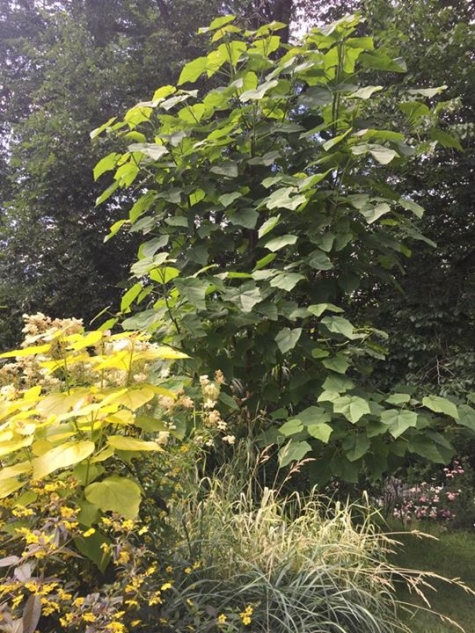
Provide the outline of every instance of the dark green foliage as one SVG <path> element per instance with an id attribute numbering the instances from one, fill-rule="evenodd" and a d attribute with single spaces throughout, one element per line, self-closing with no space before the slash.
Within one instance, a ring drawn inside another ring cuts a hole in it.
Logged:
<path id="1" fill-rule="evenodd" d="M 97 212 L 95 201 L 100 192 L 92 177 L 93 166 L 109 144 L 91 147 L 89 132 L 101 122 L 135 102 L 140 96 L 162 83 L 175 81 L 179 65 L 199 52 L 201 43 L 194 35 L 197 27 L 196 14 L 205 24 L 216 10 L 212 4 L 199 1 L 175 3 L 96 1 L 69 3 L 3 2 L 0 17 L 0 56 L 4 62 L 0 68 L 0 131 L 3 141 L 0 150 L 0 304 L 0 349 L 17 343 L 22 313 L 40 311 L 59 317 L 75 315 L 89 321 L 109 304 L 116 311 L 136 244 L 129 236 L 104 245 L 103 240 L 117 213 L 117 205 L 107 205 Z"/>
<path id="2" fill-rule="evenodd" d="M 475 67 L 474 63 L 475 35 L 473 2 L 446 3 L 439 0 L 399 0 L 395 3 L 384 0 L 367 0 L 364 4 L 368 29 L 378 35 L 390 52 L 404 57 L 408 71 L 399 81 L 424 87 L 445 86 L 439 102 L 439 127 L 430 132 L 429 140 L 422 154 L 409 161 L 403 169 L 390 175 L 398 181 L 398 190 L 411 196 L 425 208 L 424 217 L 416 222 L 420 231 L 437 245 L 411 244 L 412 256 L 404 262 L 402 270 L 396 275 L 400 291 L 395 293 L 392 285 L 367 285 L 354 305 L 355 319 L 367 319 L 389 332 L 388 360 L 377 368 L 374 375 L 382 387 L 387 388 L 403 382 L 419 386 L 421 391 L 462 394 L 473 389 L 475 384 L 475 352 L 473 333 L 475 318 L 475 257 L 473 247 L 475 236 L 473 178 L 475 156 L 473 147 Z M 427 112 L 423 108 L 415 116 L 424 127 L 432 125 Z M 391 77 L 378 75 L 377 81 L 385 85 L 392 82 Z M 341 3 L 342 12 L 350 8 L 350 3 Z M 427 97 L 424 105 L 433 105 L 433 98 Z"/>

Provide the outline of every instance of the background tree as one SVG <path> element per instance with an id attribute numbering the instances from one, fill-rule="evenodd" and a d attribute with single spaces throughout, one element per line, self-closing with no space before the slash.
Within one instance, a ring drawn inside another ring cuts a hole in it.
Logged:
<path id="1" fill-rule="evenodd" d="M 442 129 L 433 132 L 422 160 L 413 161 L 401 175 L 401 186 L 427 210 L 419 223 L 419 229 L 438 246 L 422 245 L 417 247 L 397 278 L 401 291 L 395 294 L 392 288 L 377 288 L 371 291 L 372 299 L 362 297 L 369 309 L 366 313 L 389 333 L 389 362 L 379 369 L 386 385 L 405 380 L 431 390 L 438 389 L 443 393 L 462 393 L 473 388 L 475 381 L 475 353 L 473 334 L 475 315 L 475 228 L 473 183 L 475 159 L 473 136 L 475 117 L 475 67 L 474 63 L 475 35 L 473 3 L 465 2 L 448 3 L 437 0 L 393 3 L 370 0 L 367 5 L 368 25 L 384 34 L 388 45 L 399 49 L 409 69 L 404 81 L 424 86 L 446 85 L 441 106 Z M 426 125 L 430 124 L 427 109 L 413 115 Z"/>
<path id="2" fill-rule="evenodd" d="M 126 237 L 104 245 L 103 240 L 117 212 L 117 201 L 96 211 L 95 201 L 100 192 L 93 179 L 92 170 L 104 148 L 91 147 L 89 132 L 113 114 L 124 110 L 158 85 L 174 81 L 181 62 L 198 54 L 202 44 L 195 34 L 200 21 L 205 25 L 218 9 L 218 3 L 186 0 L 172 3 L 151 1 L 125 2 L 88 0 L 83 2 L 3 2 L 0 16 L 0 48 L 2 63 L 0 70 L 0 164 L 2 168 L 0 184 L 1 223 L 0 228 L 0 347 L 12 346 L 18 338 L 22 313 L 40 311 L 59 316 L 75 315 L 88 321 L 109 304 L 116 309 L 135 249 L 134 240 Z"/>
<path id="3" fill-rule="evenodd" d="M 270 425 L 260 441 L 281 444 L 281 466 L 314 451 L 318 461 L 312 474 L 321 481 L 334 475 L 356 482 L 365 464 L 376 477 L 410 453 L 443 463 L 453 454 L 449 439 L 454 424 L 437 420 L 430 412 L 442 413 L 469 430 L 475 430 L 475 410 L 464 404 L 460 412 L 452 401 L 431 396 L 419 401 L 403 391 L 388 397 L 374 392 L 375 382 L 371 378 L 371 357 L 382 358 L 381 349 L 368 322 L 351 323 L 345 316 L 362 294 L 392 279 L 391 271 L 409 252 L 401 238 L 423 239 L 404 211 L 421 218 L 422 207 L 398 191 L 406 164 L 423 155 L 434 134 L 444 134 L 437 124 L 437 101 L 430 110 L 424 103 L 441 93 L 442 88 L 410 88 L 394 80 L 385 86 L 366 83 L 376 75 L 404 73 L 403 63 L 389 56 L 390 45 L 376 50 L 371 36 L 357 36 L 359 17 L 351 16 L 310 34 L 301 45 L 282 49 L 278 23 L 259 28 L 252 35 L 239 29 L 229 16 L 214 20 L 206 32 L 212 36 L 213 49 L 184 66 L 177 87 L 166 85 L 157 90 L 150 101 L 137 104 L 118 122 L 101 126 L 129 141 L 126 153 L 108 153 L 95 168 L 97 178 L 112 170 L 115 184 L 104 192 L 103 200 L 135 183 L 137 199 L 127 218 L 115 224 L 113 234 L 124 224 L 145 235 L 132 271 L 137 281 L 124 296 L 120 306 L 124 312 L 136 301 L 143 310 L 123 323 L 124 327 L 150 329 L 160 339 L 179 346 L 193 358 L 191 367 L 198 375 L 211 370 L 222 370 L 251 420 Z M 427 108 L 430 126 L 412 114 Z M 220 73 L 220 85 L 213 88 L 214 76 Z"/>

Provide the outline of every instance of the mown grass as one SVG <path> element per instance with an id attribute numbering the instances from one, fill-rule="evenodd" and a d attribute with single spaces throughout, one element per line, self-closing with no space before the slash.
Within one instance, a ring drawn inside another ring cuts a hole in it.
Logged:
<path id="1" fill-rule="evenodd" d="M 433 538 L 418 538 L 410 533 L 397 535 L 397 540 L 401 542 L 392 558 L 392 562 L 399 567 L 431 572 L 449 579 L 461 579 L 470 589 L 475 590 L 475 533 L 461 532 L 444 532 L 434 527 L 428 529 L 422 526 Z M 432 608 L 458 623 L 468 633 L 475 633 L 475 596 L 452 584 L 433 579 L 430 583 L 435 591 L 427 590 L 426 594 Z M 413 616 L 400 615 L 413 633 L 453 633 L 461 629 L 440 620 L 434 615 L 424 610 L 426 606 L 420 598 L 401 588 L 398 597 L 420 607 Z"/>

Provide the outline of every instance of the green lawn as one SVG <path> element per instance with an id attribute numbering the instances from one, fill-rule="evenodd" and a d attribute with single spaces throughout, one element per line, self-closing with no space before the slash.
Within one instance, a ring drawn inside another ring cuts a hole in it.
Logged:
<path id="1" fill-rule="evenodd" d="M 391 561 L 401 567 L 429 571 L 445 577 L 461 579 L 466 585 L 475 591 L 475 533 L 459 532 L 440 532 L 433 528 L 429 531 L 439 540 L 425 538 L 421 539 L 411 534 L 403 534 L 395 538 L 402 543 Z M 437 580 L 431 581 L 437 592 L 427 590 L 427 596 L 433 608 L 454 620 L 468 633 L 475 633 L 475 596 L 465 592 L 459 587 Z M 403 617 L 414 633 L 452 633 L 460 629 L 443 622 L 434 616 L 419 610 L 412 618 Z M 401 591 L 401 598 L 416 604 L 424 604 L 406 591 Z"/>

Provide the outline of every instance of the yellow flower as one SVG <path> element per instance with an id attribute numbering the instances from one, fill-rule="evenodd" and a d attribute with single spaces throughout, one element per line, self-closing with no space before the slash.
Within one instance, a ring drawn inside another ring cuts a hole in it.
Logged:
<path id="1" fill-rule="evenodd" d="M 170 582 L 166 582 L 161 586 L 161 590 L 164 591 L 165 591 L 172 588 L 172 584 Z"/>
<path id="2" fill-rule="evenodd" d="M 113 633 L 125 633 L 126 629 L 124 624 L 114 621 L 108 624 L 105 628 L 106 631 L 109 631 Z"/>
<path id="3" fill-rule="evenodd" d="M 90 623 L 95 622 L 96 618 L 96 617 L 93 613 L 89 612 L 87 612 L 82 614 L 82 619 L 84 622 L 88 622 Z"/>
<path id="4" fill-rule="evenodd" d="M 121 550 L 121 551 L 119 554 L 117 561 L 121 564 L 126 564 L 129 562 L 130 558 L 130 553 L 125 550 Z"/>
<path id="5" fill-rule="evenodd" d="M 160 593 L 161 592 L 157 591 L 149 598 L 149 605 L 162 604 L 163 602 L 162 597 L 161 599 Z"/>
<path id="6" fill-rule="evenodd" d="M 12 511 L 12 515 L 19 518 L 30 516 L 34 515 L 34 511 L 31 509 L 20 506 L 18 507 L 13 509 Z"/>
<path id="7" fill-rule="evenodd" d="M 251 625 L 252 620 L 251 616 L 253 612 L 253 607 L 249 604 L 239 615 L 243 624 L 247 627 L 250 623 Z"/>
<path id="8" fill-rule="evenodd" d="M 227 618 L 228 617 L 224 614 L 220 614 L 217 619 L 218 624 L 224 624 L 226 622 Z"/>
<path id="9" fill-rule="evenodd" d="M 75 515 L 75 511 L 71 508 L 64 506 L 63 505 L 60 509 L 60 511 L 61 517 L 66 518 L 70 518 Z"/>
<path id="10" fill-rule="evenodd" d="M 93 535 L 96 531 L 96 530 L 92 527 L 85 532 L 84 532 L 82 536 L 85 538 L 87 538 Z"/>

